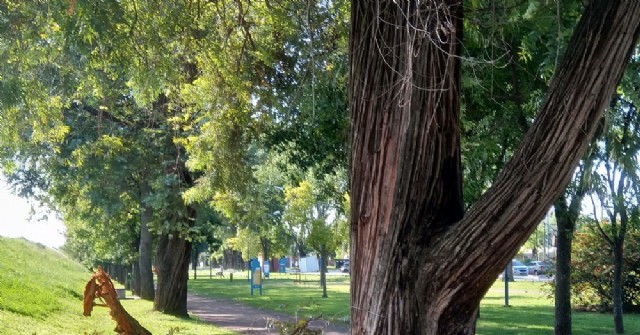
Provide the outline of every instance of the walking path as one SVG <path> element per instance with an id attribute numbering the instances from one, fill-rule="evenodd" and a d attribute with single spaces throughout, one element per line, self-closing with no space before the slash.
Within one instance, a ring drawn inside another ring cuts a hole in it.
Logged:
<path id="1" fill-rule="evenodd" d="M 202 320 L 213 324 L 219 327 L 226 328 L 243 334 L 260 335 L 274 335 L 279 334 L 277 330 L 269 326 L 269 320 L 273 319 L 281 321 L 294 321 L 294 318 L 286 314 L 266 311 L 224 299 L 206 297 L 189 293 L 188 296 L 188 311 Z M 323 335 L 345 335 L 349 334 L 347 325 L 334 323 L 324 320 L 316 320 L 311 322 L 310 328 L 323 329 Z"/>

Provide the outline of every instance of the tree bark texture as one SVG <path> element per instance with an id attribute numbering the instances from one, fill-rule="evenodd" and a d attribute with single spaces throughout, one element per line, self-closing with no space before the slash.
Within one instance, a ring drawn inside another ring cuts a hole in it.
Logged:
<path id="1" fill-rule="evenodd" d="M 351 228 L 352 288 L 351 334 L 474 334 L 479 301 L 567 184 L 621 75 L 640 30 L 640 2 L 595 0 L 590 3 L 576 29 L 536 120 L 494 184 L 465 215 L 463 209 L 459 141 L 459 119 L 460 46 L 462 34 L 462 5 L 459 0 L 432 1 L 360 1 L 352 3 L 350 50 L 351 172 Z"/>
<path id="2" fill-rule="evenodd" d="M 149 229 L 148 225 L 152 223 L 153 214 L 151 206 L 145 203 L 145 199 L 151 192 L 150 186 L 144 181 L 140 189 L 141 196 L 140 205 L 140 232 L 139 255 L 140 293 L 139 291 L 140 298 L 147 300 L 155 300 L 155 294 L 152 265 L 153 243 L 153 237 Z"/>
<path id="3" fill-rule="evenodd" d="M 155 296 L 154 309 L 167 314 L 184 317 L 188 317 L 187 308 L 187 292 L 188 272 L 192 247 L 190 242 L 176 235 L 171 236 L 167 234 L 164 234 L 159 237 L 156 256 L 158 276 L 158 289 Z"/>

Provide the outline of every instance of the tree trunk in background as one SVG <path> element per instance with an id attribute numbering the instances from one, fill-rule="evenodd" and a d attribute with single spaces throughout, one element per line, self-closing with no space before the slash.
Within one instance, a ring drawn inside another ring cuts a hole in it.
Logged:
<path id="1" fill-rule="evenodd" d="M 168 314 L 183 317 L 187 317 L 187 287 L 190 258 L 192 248 L 191 243 L 186 240 L 175 235 L 171 236 L 164 234 L 159 237 L 156 256 L 158 276 L 158 289 L 155 297 L 154 306 L 155 310 Z"/>
<path id="2" fill-rule="evenodd" d="M 624 334 L 623 311 L 623 295 L 624 291 L 623 286 L 623 257 L 624 253 L 623 248 L 623 238 L 618 238 L 617 236 L 612 239 L 614 240 L 613 247 L 614 264 L 613 279 L 613 306 L 614 326 L 616 334 Z"/>
<path id="3" fill-rule="evenodd" d="M 571 335 L 572 331 L 571 310 L 571 263 L 572 243 L 577 221 L 581 212 L 582 202 L 590 187 L 590 177 L 593 164 L 597 156 L 591 152 L 583 158 L 583 163 L 579 170 L 575 186 L 567 188 L 564 193 L 554 202 L 555 213 L 558 231 L 555 285 L 555 335 Z M 592 147 L 596 145 L 601 134 L 596 133 L 591 142 Z M 567 195 L 570 189 L 573 190 L 570 204 L 568 204 Z M 597 131 L 601 132 L 602 126 Z"/>
<path id="4" fill-rule="evenodd" d="M 141 280 L 139 268 L 139 260 L 138 262 L 134 262 L 132 265 L 132 270 L 133 286 L 132 290 L 134 294 L 135 295 L 139 297 L 140 297 L 141 291 Z"/>
<path id="5" fill-rule="evenodd" d="M 198 256 L 199 252 L 197 247 L 193 246 L 195 247 L 192 247 L 191 256 L 191 261 L 192 269 L 194 272 L 194 279 L 197 279 L 197 274 L 198 260 Z"/>
<path id="6" fill-rule="evenodd" d="M 242 253 L 238 251 L 230 249 L 225 249 L 223 252 L 223 256 L 221 264 L 225 269 L 229 269 L 244 270 L 244 263 L 242 259 Z"/>
<path id="7" fill-rule="evenodd" d="M 298 249 L 299 257 L 302 258 L 306 257 L 307 255 L 305 249 L 304 242 L 300 241 L 296 241 L 296 248 Z"/>
<path id="8" fill-rule="evenodd" d="M 640 30 L 640 2 L 595 0 L 590 2 L 576 29 L 536 120 L 518 148 L 492 186 L 467 213 L 463 212 L 459 136 L 460 41 L 462 36 L 462 2 L 455 0 L 424 1 L 356 1 L 352 3 L 349 88 L 351 120 L 350 182 L 351 190 L 351 335 L 382 334 L 466 335 L 475 333 L 476 317 L 480 300 L 568 183 L 621 76 Z"/>
<path id="9" fill-rule="evenodd" d="M 327 292 L 326 271 L 327 273 L 327 255 L 328 253 L 325 246 L 323 244 L 321 247 L 320 255 L 321 253 L 320 264 L 320 280 L 322 288 L 322 295 L 323 299 L 328 297 Z"/>
<path id="10" fill-rule="evenodd" d="M 557 241 L 557 250 L 555 284 L 555 335 L 571 335 L 572 331 L 571 314 L 571 255 L 573 235 L 575 230 L 575 221 L 578 216 L 574 217 L 569 211 L 569 207 L 565 196 L 563 195 L 556 201 L 554 206 L 558 232 Z"/>
<path id="11" fill-rule="evenodd" d="M 262 250 L 263 264 L 264 266 L 264 262 L 267 261 L 271 262 L 270 259 L 270 242 L 267 238 L 261 237 L 260 238 L 260 242 Z M 271 263 L 270 265 L 270 269 L 273 269 L 273 265 Z"/>
<path id="12" fill-rule="evenodd" d="M 147 226 L 152 223 L 153 215 L 152 208 L 146 203 L 145 199 L 150 193 L 150 186 L 143 180 L 140 190 L 140 233 L 139 256 L 140 289 L 139 294 L 140 298 L 153 301 L 155 298 L 155 291 L 154 287 L 152 263 L 153 245 L 153 237 Z"/>

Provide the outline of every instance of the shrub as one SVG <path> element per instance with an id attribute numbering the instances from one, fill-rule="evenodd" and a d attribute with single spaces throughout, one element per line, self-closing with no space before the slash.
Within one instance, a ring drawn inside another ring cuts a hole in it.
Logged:
<path id="1" fill-rule="evenodd" d="M 611 247 L 593 227 L 587 226 L 578 231 L 574 239 L 572 262 L 572 295 L 573 303 L 576 308 L 589 310 L 607 312 L 612 310 L 613 269 L 613 254 Z M 623 308 L 625 312 L 640 313 L 640 229 L 628 229 L 624 244 L 623 273 L 624 290 L 623 295 Z M 607 225 L 603 229 L 610 229 Z"/>

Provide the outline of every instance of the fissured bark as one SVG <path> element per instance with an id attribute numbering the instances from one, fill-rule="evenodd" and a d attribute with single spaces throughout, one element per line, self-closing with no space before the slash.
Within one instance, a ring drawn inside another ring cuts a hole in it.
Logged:
<path id="1" fill-rule="evenodd" d="M 427 335 L 474 334 L 479 301 L 569 181 L 621 76 L 640 30 L 640 2 L 596 0 L 589 3 L 575 31 L 536 120 L 492 187 L 464 214 L 462 202 L 462 182 L 459 145 L 459 94 L 463 4 L 453 0 L 429 1 L 357 1 L 352 3 L 350 54 L 351 168 L 351 305 L 351 334 L 422 334 Z"/>

